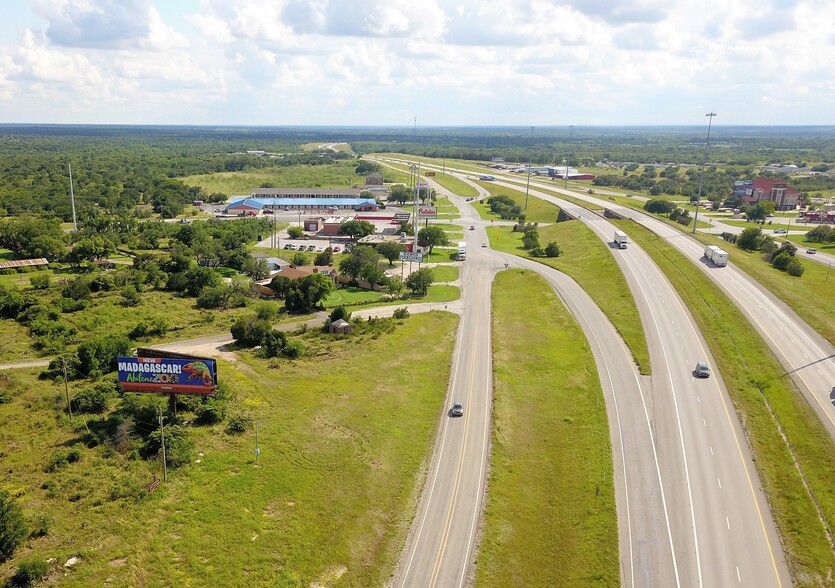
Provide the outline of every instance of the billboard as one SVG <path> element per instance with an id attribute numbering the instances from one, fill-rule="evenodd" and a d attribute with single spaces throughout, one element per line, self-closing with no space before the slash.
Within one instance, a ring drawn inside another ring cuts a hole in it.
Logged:
<path id="1" fill-rule="evenodd" d="M 161 393 L 174 393 L 208 395 L 213 394 L 217 381 L 216 364 L 214 360 L 200 358 L 194 359 L 147 357 L 117 357 L 117 365 L 119 382 L 123 389 L 127 391 Z"/>
<path id="2" fill-rule="evenodd" d="M 437 208 L 432 206 L 422 206 L 418 208 L 417 215 L 418 220 L 429 219 L 437 219 Z"/>

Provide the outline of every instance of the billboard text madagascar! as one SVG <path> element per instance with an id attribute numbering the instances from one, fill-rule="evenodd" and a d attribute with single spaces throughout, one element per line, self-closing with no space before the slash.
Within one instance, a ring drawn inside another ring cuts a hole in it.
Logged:
<path id="1" fill-rule="evenodd" d="M 119 357 L 117 361 L 119 382 L 124 390 L 165 393 L 212 394 L 216 385 L 216 368 L 214 360 L 206 359 L 194 360 L 190 359 Z"/>

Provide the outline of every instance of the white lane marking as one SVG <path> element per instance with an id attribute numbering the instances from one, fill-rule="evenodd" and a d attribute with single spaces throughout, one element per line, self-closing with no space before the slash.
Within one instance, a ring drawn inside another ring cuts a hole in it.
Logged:
<path id="1" fill-rule="evenodd" d="M 726 515 L 726 522 L 728 530 L 730 530 L 730 524 L 729 519 Z"/>
<path id="2" fill-rule="evenodd" d="M 717 479 L 718 485 L 720 489 L 722 488 L 721 481 L 717 476 Z"/>
<path id="3" fill-rule="evenodd" d="M 741 583 L 741 577 L 739 569 L 739 567 L 737 564 L 736 569 L 738 580 L 738 582 Z"/>
<path id="4" fill-rule="evenodd" d="M 700 396 L 697 395 L 697 400 L 700 405 L 701 403 Z"/>
<path id="5" fill-rule="evenodd" d="M 714 455 L 714 451 L 712 447 L 713 446 L 709 446 L 712 457 Z"/>
<path id="6" fill-rule="evenodd" d="M 703 424 L 706 429 L 707 424 L 706 426 L 706 421 L 703 417 Z"/>

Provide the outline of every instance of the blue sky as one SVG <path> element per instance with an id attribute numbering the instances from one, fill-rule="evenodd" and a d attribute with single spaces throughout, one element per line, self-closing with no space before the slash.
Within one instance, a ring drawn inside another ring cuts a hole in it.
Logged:
<path id="1" fill-rule="evenodd" d="M 436 0 L 6 0 L 0 22 L 0 122 L 273 125 L 411 125 L 416 116 L 419 126 L 492 125 L 703 125 L 705 112 L 718 112 L 715 125 L 832 124 L 835 99 L 835 2 L 819 0 Z"/>

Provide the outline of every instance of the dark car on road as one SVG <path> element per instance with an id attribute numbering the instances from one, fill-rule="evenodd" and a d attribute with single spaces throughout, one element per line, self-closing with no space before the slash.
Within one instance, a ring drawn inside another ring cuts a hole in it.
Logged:
<path id="1" fill-rule="evenodd" d="M 459 417 L 463 416 L 464 410 L 462 402 L 457 401 L 453 403 L 450 413 L 454 417 Z"/>
<path id="2" fill-rule="evenodd" d="M 701 378 L 706 378 L 710 377 L 710 368 L 706 363 L 702 362 L 698 362 L 694 371 L 694 376 Z"/>

